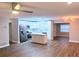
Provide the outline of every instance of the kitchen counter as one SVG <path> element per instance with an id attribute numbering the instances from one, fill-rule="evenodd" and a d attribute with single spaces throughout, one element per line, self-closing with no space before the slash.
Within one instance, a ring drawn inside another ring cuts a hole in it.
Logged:
<path id="1" fill-rule="evenodd" d="M 32 42 L 37 43 L 43 44 L 47 44 L 47 39 L 48 41 L 47 36 L 46 34 L 38 33 L 32 33 Z"/>

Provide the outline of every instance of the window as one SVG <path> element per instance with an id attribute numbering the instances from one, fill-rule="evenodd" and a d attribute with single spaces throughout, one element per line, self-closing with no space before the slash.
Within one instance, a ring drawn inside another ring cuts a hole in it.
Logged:
<path id="1" fill-rule="evenodd" d="M 51 39 L 51 30 L 50 32 L 51 28 L 51 22 L 49 21 L 40 21 L 36 22 L 30 21 L 19 21 L 19 25 L 23 25 L 25 28 L 28 24 L 30 26 L 30 30 L 28 30 L 34 34 L 39 33 L 47 33 L 48 39 Z"/>
<path id="2" fill-rule="evenodd" d="M 60 32 L 69 32 L 69 25 L 67 24 L 61 24 L 60 27 Z"/>

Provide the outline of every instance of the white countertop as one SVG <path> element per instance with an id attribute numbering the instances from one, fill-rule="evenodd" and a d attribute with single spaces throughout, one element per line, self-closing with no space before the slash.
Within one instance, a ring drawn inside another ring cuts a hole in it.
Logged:
<path id="1" fill-rule="evenodd" d="M 32 35 L 45 35 L 47 34 L 39 33 L 32 33 Z"/>

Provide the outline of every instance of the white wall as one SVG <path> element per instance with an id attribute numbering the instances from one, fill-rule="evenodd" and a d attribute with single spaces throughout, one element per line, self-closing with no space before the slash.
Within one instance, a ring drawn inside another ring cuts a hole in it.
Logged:
<path id="1" fill-rule="evenodd" d="M 8 19 L 6 18 L 0 18 L 0 48 L 4 47 L 9 46 L 9 32 Z"/>
<path id="2" fill-rule="evenodd" d="M 74 42 L 79 43 L 79 19 L 76 20 L 76 18 L 74 21 L 70 22 L 70 35 L 69 33 L 70 37 L 69 35 L 70 39 L 69 37 L 69 42 Z"/>
<path id="3" fill-rule="evenodd" d="M 12 27 L 12 41 L 10 42 L 19 43 L 20 43 L 19 34 L 18 22 L 18 18 L 14 19 L 11 19 Z"/>
<path id="4" fill-rule="evenodd" d="M 8 23 L 9 19 L 11 12 L 10 14 L 11 5 L 8 3 L 0 3 L 0 48 L 4 47 L 9 46 L 9 24 Z"/>
<path id="5" fill-rule="evenodd" d="M 54 22 L 55 21 L 51 20 L 51 34 L 50 32 L 51 36 L 51 40 L 53 40 L 55 34 L 54 29 Z"/>

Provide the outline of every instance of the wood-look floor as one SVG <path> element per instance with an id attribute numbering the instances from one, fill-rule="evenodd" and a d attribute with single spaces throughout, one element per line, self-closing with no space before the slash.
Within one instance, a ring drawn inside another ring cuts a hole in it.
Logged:
<path id="1" fill-rule="evenodd" d="M 11 44 L 11 46 L 4 48 L 0 49 L 0 56 L 3 57 L 57 57 L 55 56 L 60 57 L 68 57 L 66 56 L 71 57 L 77 56 L 78 58 L 79 54 L 79 44 L 75 44 L 67 42 L 70 40 L 67 38 L 55 38 L 55 40 L 51 41 L 49 41 L 47 45 L 42 45 L 38 44 L 30 43 L 30 41 L 24 42 L 26 43 L 18 44 Z"/>

